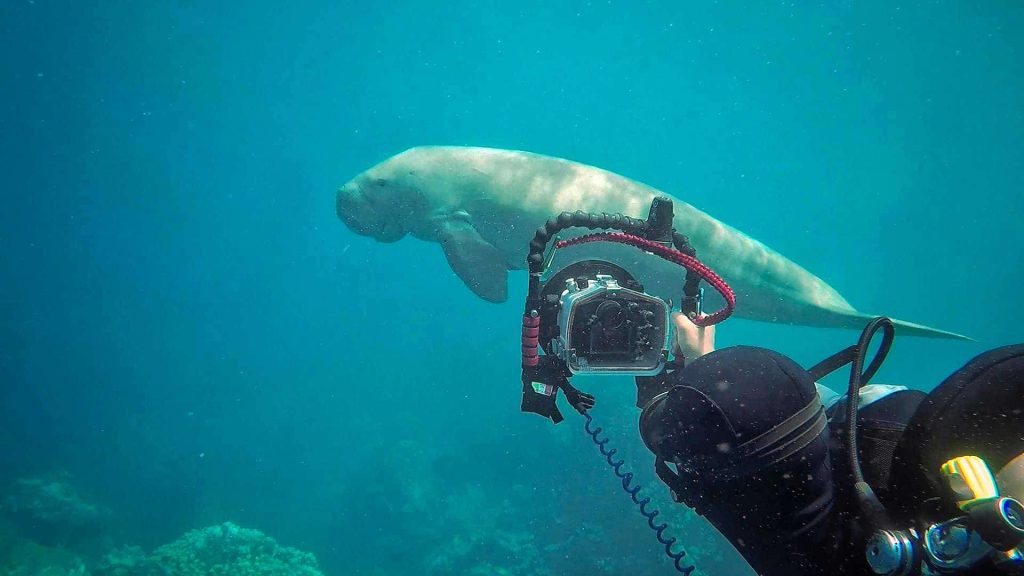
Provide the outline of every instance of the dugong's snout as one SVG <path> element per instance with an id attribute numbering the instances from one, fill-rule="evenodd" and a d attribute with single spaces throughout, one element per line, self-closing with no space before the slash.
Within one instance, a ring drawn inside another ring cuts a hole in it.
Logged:
<path id="1" fill-rule="evenodd" d="M 350 182 L 339 189 L 337 193 L 336 206 L 337 215 L 350 229 L 358 234 L 372 237 L 381 242 L 395 242 L 403 238 L 407 232 L 382 206 L 375 206 L 372 197 L 363 193 L 359 186 Z"/>

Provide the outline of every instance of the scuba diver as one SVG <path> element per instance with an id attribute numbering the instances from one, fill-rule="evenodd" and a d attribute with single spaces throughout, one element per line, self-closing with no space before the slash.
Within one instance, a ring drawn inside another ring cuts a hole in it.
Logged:
<path id="1" fill-rule="evenodd" d="M 869 562 L 899 564 L 899 553 L 906 551 L 906 563 L 915 562 L 913 546 L 894 537 L 878 544 L 896 543 L 896 552 L 887 558 L 881 548 L 872 559 L 865 556 L 872 520 L 860 510 L 847 450 L 846 399 L 816 382 L 814 375 L 783 355 L 764 348 L 737 346 L 714 351 L 714 331 L 696 326 L 686 315 L 674 314 L 677 356 L 685 356 L 685 367 L 670 374 L 666 390 L 647 400 L 640 417 L 640 436 L 656 457 L 656 471 L 678 500 L 695 509 L 727 537 L 758 574 L 900 574 L 886 566 L 878 573 Z M 1001 493 L 1024 499 L 1024 344 L 994 349 L 968 362 L 930 393 L 894 386 L 866 385 L 859 390 L 857 446 L 864 476 L 888 511 L 887 524 L 926 526 L 964 514 L 941 499 L 947 488 L 941 473 L 941 464 L 965 454 L 978 456 L 994 470 Z M 980 538 L 968 538 L 961 545 L 978 549 L 958 555 L 975 562 L 984 550 L 993 550 Z M 992 564 L 971 570 L 950 563 L 937 573 L 991 573 Z M 1004 562 L 1009 568 L 1015 559 L 1008 556 Z"/>
<path id="2" fill-rule="evenodd" d="M 573 387 L 568 379 L 576 374 L 618 374 L 636 377 L 640 437 L 655 457 L 655 470 L 675 499 L 706 518 L 761 576 L 829 574 L 847 575 L 1024 574 L 1024 349 L 1024 345 L 1004 346 L 977 356 L 928 393 L 903 387 L 868 384 L 889 351 L 895 333 L 893 323 L 883 317 L 870 321 L 856 343 L 807 370 L 778 352 L 750 345 L 714 350 L 715 325 L 730 315 L 736 299 L 726 283 L 700 262 L 684 237 L 671 228 L 672 208 L 669 199 L 656 198 L 647 221 L 609 214 L 563 213 L 537 230 L 528 258 L 530 282 L 522 324 L 522 410 L 544 416 L 557 423 L 563 419 L 555 401 L 559 390 L 586 419 L 586 427 L 682 573 L 690 574 L 661 532 L 631 483 L 590 425 L 595 397 Z M 680 313 L 671 313 L 672 304 L 648 294 L 630 273 L 614 263 L 587 259 L 546 276 L 552 253 L 545 251 L 553 239 L 553 249 L 594 241 L 624 243 L 687 268 Z M 850 387 L 842 396 L 817 381 L 849 363 Z M 722 294 L 726 307 L 708 316 L 702 312 L 702 280 Z M 622 232 L 593 234 L 560 242 L 555 234 L 571 227 L 616 229 Z M 883 335 L 870 363 L 867 357 L 876 333 Z"/>

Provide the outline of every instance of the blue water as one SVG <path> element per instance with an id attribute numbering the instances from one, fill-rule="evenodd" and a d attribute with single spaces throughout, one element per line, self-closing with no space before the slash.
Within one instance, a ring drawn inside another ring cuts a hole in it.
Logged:
<path id="1" fill-rule="evenodd" d="M 519 412 L 518 323 L 525 278 L 513 273 L 507 304 L 480 301 L 451 273 L 437 245 L 411 239 L 387 246 L 350 232 L 335 216 L 334 191 L 356 173 L 413 145 L 450 144 L 522 149 L 601 166 L 672 193 L 774 248 L 826 280 L 858 308 L 968 334 L 974 344 L 904 337 L 877 379 L 928 390 L 977 352 L 1019 340 L 1024 315 L 1021 216 L 1024 212 L 1024 7 L 1015 2 L 845 3 L 509 2 L 67 2 L 9 0 L 0 5 L 0 484 L 65 470 L 83 496 L 110 508 L 104 547 L 131 543 L 150 550 L 192 529 L 232 520 L 316 555 L 325 574 L 668 574 L 672 569 L 571 415 L 558 427 Z M 746 343 L 775 348 L 808 365 L 853 340 L 855 333 L 730 320 L 719 329 L 719 345 Z M 601 402 L 595 413 L 662 501 L 665 490 L 650 477 L 650 456 L 637 439 L 629 380 L 587 381 Z M 701 521 L 675 509 L 676 531 L 705 574 L 744 574 L 740 562 Z M 96 559 L 104 546 L 89 545 L 76 552 Z"/>

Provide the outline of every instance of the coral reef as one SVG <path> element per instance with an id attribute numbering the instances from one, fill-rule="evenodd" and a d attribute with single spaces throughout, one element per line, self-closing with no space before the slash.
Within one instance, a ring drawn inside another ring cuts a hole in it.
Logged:
<path id="1" fill-rule="evenodd" d="M 10 484 L 0 503 L 0 574 L 17 576 L 322 576 L 313 554 L 282 546 L 258 530 L 243 528 L 230 522 L 188 532 L 175 541 L 158 548 L 148 555 L 138 546 L 125 546 L 112 549 L 102 534 L 112 514 L 108 508 L 84 499 L 73 485 L 68 473 L 59 472 L 33 478 L 21 478 Z"/>
<path id="2" fill-rule="evenodd" d="M 554 573 L 547 568 L 542 551 L 543 545 L 538 543 L 535 535 L 515 524 L 517 511 L 509 500 L 496 498 L 477 484 L 467 484 L 436 497 L 435 522 L 431 527 L 440 528 L 439 534 L 447 535 L 423 558 L 424 565 L 418 567 L 422 574 L 437 575 L 463 574 L 473 576 L 549 576 Z"/>
<path id="3" fill-rule="evenodd" d="M 139 546 L 123 546 L 107 553 L 100 564 L 93 571 L 93 576 L 139 576 L 145 573 L 149 566 L 145 552 Z"/>
<path id="4" fill-rule="evenodd" d="M 230 522 L 189 532 L 174 542 L 160 547 L 149 556 L 146 562 L 148 570 L 159 570 L 159 572 L 142 572 L 146 574 L 155 573 L 170 576 L 322 576 L 315 557 L 310 553 L 279 545 L 276 541 L 257 530 L 242 528 Z"/>
<path id="5" fill-rule="evenodd" d="M 17 527 L 5 521 L 0 521 L 0 574 L 7 576 L 89 576 L 85 560 L 71 551 L 42 545 L 22 537 L 18 533 Z"/>
<path id="6" fill-rule="evenodd" d="M 671 571 L 671 564 L 603 459 L 579 430 L 545 428 L 534 431 L 543 445 L 482 436 L 453 448 L 421 440 L 403 440 L 349 481 L 309 501 L 315 505 L 303 514 L 303 539 L 321 556 L 282 546 L 264 533 L 229 522 L 187 532 L 178 539 L 148 551 L 136 546 L 114 547 L 109 510 L 82 497 L 64 474 L 14 481 L 7 495 L 0 497 L 0 574 L 26 576 L 322 576 L 324 570 L 337 574 L 380 576 L 414 573 L 426 576 L 547 576 L 577 573 L 601 575 Z M 670 500 L 666 489 L 643 462 L 649 456 L 632 431 L 635 415 L 626 409 L 604 413 L 602 422 L 635 469 L 635 478 L 672 527 L 670 531 L 688 551 L 687 561 L 708 572 L 747 573 L 702 519 Z"/>
<path id="7" fill-rule="evenodd" d="M 46 546 L 19 536 L 16 527 L 8 523 L 0 523 L 0 574 L 7 576 L 322 576 L 316 558 L 310 553 L 282 546 L 258 530 L 243 528 L 230 522 L 188 532 L 175 541 L 160 547 L 148 555 L 138 546 L 124 546 L 111 550 L 99 561 L 92 562 L 68 550 Z"/>
<path id="8" fill-rule="evenodd" d="M 341 514 L 334 514 L 337 525 L 318 527 L 319 532 L 349 534 L 322 557 L 325 568 L 335 572 L 365 575 L 414 573 L 429 576 L 545 576 L 582 573 L 604 575 L 672 572 L 671 563 L 614 475 L 586 437 L 575 429 L 540 429 L 543 450 L 533 444 L 496 441 L 492 444 L 465 442 L 453 450 L 414 440 L 403 440 L 335 497 Z M 616 442 L 635 463 L 636 480 L 663 513 L 657 520 L 670 522 L 669 536 L 677 537 L 688 553 L 686 562 L 698 565 L 696 575 L 732 565 L 708 524 L 690 510 L 673 502 L 666 488 L 647 465 L 650 456 L 630 427 L 636 416 L 625 410 L 604 419 L 615 429 Z M 555 438 L 561 434 L 569 438 L 563 445 Z"/>
<path id="9" fill-rule="evenodd" d="M 74 547 L 82 541 L 95 538 L 111 515 L 110 509 L 88 501 L 81 496 L 72 484 L 69 475 L 63 471 L 35 478 L 22 478 L 15 481 L 0 504 L 0 511 L 20 526 L 23 535 L 46 546 Z"/>

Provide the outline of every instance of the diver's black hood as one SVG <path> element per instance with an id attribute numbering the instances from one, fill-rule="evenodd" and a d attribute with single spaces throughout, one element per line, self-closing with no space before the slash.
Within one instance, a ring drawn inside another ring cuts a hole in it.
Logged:
<path id="1" fill-rule="evenodd" d="M 641 434 L 648 447 L 664 461 L 682 463 L 678 472 L 694 487 L 684 498 L 697 509 L 731 542 L 759 574 L 797 576 L 821 574 L 838 533 L 832 529 L 833 487 L 827 428 L 812 376 L 789 358 L 767 349 L 741 346 L 711 352 L 670 376 L 671 390 L 651 401 L 641 416 Z M 796 420 L 814 423 L 781 435 L 780 431 Z M 743 472 L 721 479 L 721 471 L 743 467 Z M 751 441 L 764 447 L 753 453 L 747 450 Z M 779 458 L 763 458 L 767 454 L 788 454 Z M 754 458 L 738 458 L 740 454 L 754 454 Z"/>
<path id="2" fill-rule="evenodd" d="M 641 424 L 642 434 L 650 449 L 669 462 L 679 456 L 686 458 L 727 453 L 731 448 L 758 437 L 803 409 L 818 395 L 810 374 L 789 358 L 768 349 L 746 346 L 738 346 L 719 350 L 699 358 L 672 375 L 673 388 L 667 393 L 662 410 L 646 412 Z M 651 418 L 661 420 L 660 425 Z"/>

